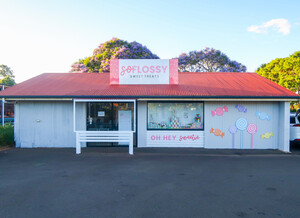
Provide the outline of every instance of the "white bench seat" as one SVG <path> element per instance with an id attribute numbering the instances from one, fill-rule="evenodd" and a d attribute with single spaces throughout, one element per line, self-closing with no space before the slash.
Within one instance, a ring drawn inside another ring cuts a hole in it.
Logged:
<path id="1" fill-rule="evenodd" d="M 129 147 L 129 154 L 133 156 L 133 132 L 131 131 L 76 131 L 76 154 L 80 154 L 81 152 L 81 142 L 119 142 L 128 143 Z"/>

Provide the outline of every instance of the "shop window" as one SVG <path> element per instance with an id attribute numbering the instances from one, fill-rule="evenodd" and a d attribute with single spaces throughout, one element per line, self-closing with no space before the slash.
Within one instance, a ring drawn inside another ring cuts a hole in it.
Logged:
<path id="1" fill-rule="evenodd" d="M 180 102 L 176 103 L 160 102 L 148 102 L 148 115 L 147 126 L 148 130 L 156 130 L 160 129 L 169 130 L 204 130 L 204 115 L 203 111 L 204 109 L 203 102 Z"/>

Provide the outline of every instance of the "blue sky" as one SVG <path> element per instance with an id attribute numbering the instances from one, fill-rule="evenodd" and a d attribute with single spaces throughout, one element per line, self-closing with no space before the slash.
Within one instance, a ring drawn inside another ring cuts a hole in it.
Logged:
<path id="1" fill-rule="evenodd" d="M 66 72 L 70 70 L 70 65 L 79 59 L 91 55 L 94 49 L 100 44 L 114 37 L 129 41 L 136 41 L 148 47 L 152 52 L 165 59 L 177 57 L 180 53 L 212 47 L 220 50 L 233 59 L 247 66 L 248 71 L 252 72 L 262 64 L 279 57 L 285 57 L 300 50 L 300 1 L 271 1 L 265 0 L 237 1 L 154 1 L 88 1 L 65 1 L 61 0 L 41 1 L 26 1 L 0 0 L 0 64 L 5 64 L 12 68 L 15 73 L 17 82 L 21 82 L 32 77 L 45 72 Z"/>

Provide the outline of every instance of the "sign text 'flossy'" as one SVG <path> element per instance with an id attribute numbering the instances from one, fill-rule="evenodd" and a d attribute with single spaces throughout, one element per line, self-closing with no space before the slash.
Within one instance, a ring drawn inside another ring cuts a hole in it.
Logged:
<path id="1" fill-rule="evenodd" d="M 110 61 L 110 84 L 178 84 L 178 59 L 115 59 Z"/>

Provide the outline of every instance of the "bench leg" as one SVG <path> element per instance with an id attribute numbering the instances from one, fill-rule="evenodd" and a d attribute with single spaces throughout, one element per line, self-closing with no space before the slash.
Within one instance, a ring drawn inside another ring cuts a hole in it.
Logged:
<path id="1" fill-rule="evenodd" d="M 76 133 L 76 154 L 80 154 L 81 152 L 81 145 L 79 139 L 79 135 L 80 134 Z"/>
<path id="2" fill-rule="evenodd" d="M 129 154 L 132 155 L 133 155 L 133 134 L 131 134 L 129 146 Z"/>

